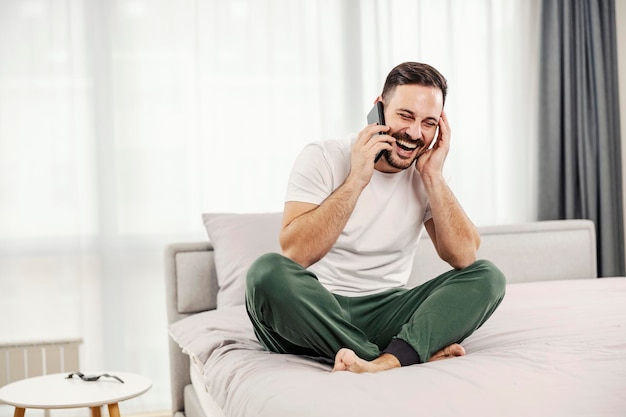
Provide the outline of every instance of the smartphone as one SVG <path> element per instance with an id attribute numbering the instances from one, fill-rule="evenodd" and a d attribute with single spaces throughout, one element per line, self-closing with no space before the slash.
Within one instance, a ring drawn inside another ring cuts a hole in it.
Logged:
<path id="1" fill-rule="evenodd" d="M 367 124 L 377 123 L 379 125 L 385 125 L 383 104 L 381 101 L 377 101 L 374 106 L 370 111 L 367 116 Z M 385 150 L 379 152 L 376 157 L 374 162 L 376 163 L 382 156 Z M 386 134 L 381 132 L 378 134 Z"/>
<path id="2" fill-rule="evenodd" d="M 428 148 L 428 150 L 432 149 L 434 146 L 438 138 L 439 134 L 439 126 L 438 124 L 435 133 L 435 135 L 432 142 L 430 144 Z"/>

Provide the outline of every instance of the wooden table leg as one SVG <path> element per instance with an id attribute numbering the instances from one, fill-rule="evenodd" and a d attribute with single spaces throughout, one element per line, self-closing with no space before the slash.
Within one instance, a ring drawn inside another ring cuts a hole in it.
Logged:
<path id="1" fill-rule="evenodd" d="M 101 408 L 100 406 L 96 406 L 94 407 L 90 407 L 91 413 L 91 417 L 101 417 Z"/>
<path id="2" fill-rule="evenodd" d="M 14 413 L 14 417 L 24 417 L 25 413 L 25 408 L 17 407 L 15 407 Z"/>
<path id="3" fill-rule="evenodd" d="M 119 407 L 118 403 L 111 403 L 113 404 L 108 404 L 109 416 L 112 417 L 120 417 Z"/>

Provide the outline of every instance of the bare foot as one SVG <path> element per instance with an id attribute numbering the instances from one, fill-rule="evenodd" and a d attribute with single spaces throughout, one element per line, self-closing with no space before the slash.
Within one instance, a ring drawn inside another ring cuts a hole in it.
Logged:
<path id="1" fill-rule="evenodd" d="M 463 356 L 465 355 L 465 350 L 461 345 L 457 344 L 452 344 L 442 349 L 434 354 L 429 360 L 429 362 Z"/>
<path id="2" fill-rule="evenodd" d="M 394 355 L 384 353 L 380 356 L 372 361 L 367 361 L 358 357 L 352 349 L 341 348 L 336 355 L 333 371 L 347 371 L 356 373 L 371 372 L 377 372 L 399 367 L 400 367 L 400 363 Z"/>
<path id="3" fill-rule="evenodd" d="M 356 373 L 373 372 L 377 372 L 400 367 L 400 361 L 393 355 L 384 353 L 373 361 L 367 361 L 357 356 L 353 350 L 346 348 L 341 348 L 336 355 L 333 371 L 347 371 Z M 465 352 L 464 348 L 459 344 L 452 344 L 435 353 L 429 360 L 429 362 L 434 361 L 464 356 Z"/>

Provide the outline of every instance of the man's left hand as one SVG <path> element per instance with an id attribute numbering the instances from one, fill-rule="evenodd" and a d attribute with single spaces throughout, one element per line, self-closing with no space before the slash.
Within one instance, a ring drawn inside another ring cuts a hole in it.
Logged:
<path id="1" fill-rule="evenodd" d="M 441 175 L 443 171 L 443 166 L 450 148 L 450 143 L 451 131 L 449 121 L 445 112 L 443 110 L 439 122 L 439 128 L 438 137 L 434 138 L 436 142 L 431 149 L 427 150 L 419 156 L 416 162 L 416 168 L 421 175 Z"/>

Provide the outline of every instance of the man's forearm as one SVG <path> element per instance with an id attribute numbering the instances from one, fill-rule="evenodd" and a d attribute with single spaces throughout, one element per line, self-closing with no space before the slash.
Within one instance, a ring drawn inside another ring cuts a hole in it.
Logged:
<path id="1" fill-rule="evenodd" d="M 348 178 L 345 182 L 330 195 L 317 207 L 296 217 L 288 224 L 284 226 L 280 236 L 280 243 L 284 255 L 306 268 L 323 257 L 333 246 L 343 230 L 354 209 L 362 190 L 357 181 L 352 181 Z"/>
<path id="2" fill-rule="evenodd" d="M 468 266 L 476 260 L 476 253 L 480 243 L 480 236 L 476 228 L 466 214 L 443 178 L 436 177 L 434 178 L 425 178 L 424 182 L 429 196 L 435 232 L 436 249 L 440 257 L 454 267 L 459 269 Z"/>

